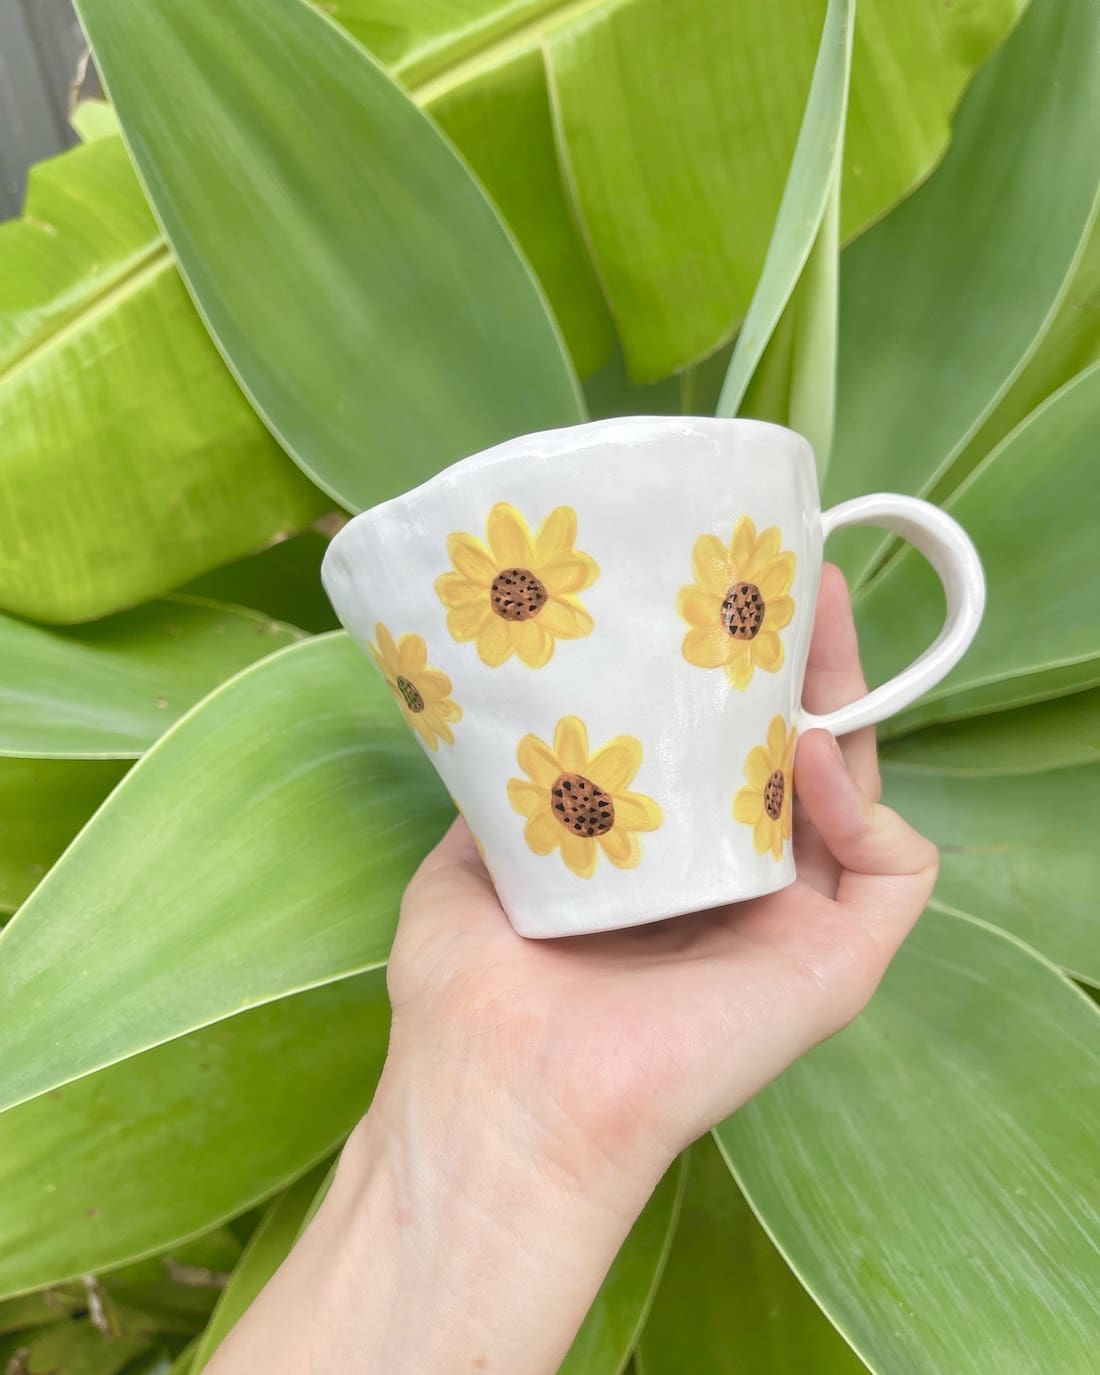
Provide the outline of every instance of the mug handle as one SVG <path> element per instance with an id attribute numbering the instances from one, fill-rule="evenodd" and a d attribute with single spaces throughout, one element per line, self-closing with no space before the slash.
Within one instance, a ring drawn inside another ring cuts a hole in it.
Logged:
<path id="1" fill-rule="evenodd" d="M 799 718 L 799 732 L 822 728 L 837 736 L 878 723 L 908 707 L 933 686 L 942 680 L 961 658 L 977 634 L 985 604 L 985 580 L 977 550 L 961 526 L 938 507 L 920 499 L 897 494 L 880 493 L 858 497 L 835 506 L 821 515 L 823 540 L 836 530 L 865 524 L 885 529 L 909 541 L 930 563 L 943 583 L 947 607 L 945 622 L 937 640 L 910 665 L 888 681 L 848 705 L 818 716 L 802 709 Z"/>

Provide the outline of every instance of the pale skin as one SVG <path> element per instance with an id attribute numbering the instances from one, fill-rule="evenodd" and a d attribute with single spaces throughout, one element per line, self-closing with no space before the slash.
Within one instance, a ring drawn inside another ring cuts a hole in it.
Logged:
<path id="1" fill-rule="evenodd" d="M 328 1196 L 304 1236 L 206 1369 L 213 1375 L 347 1375 L 351 1372 L 555 1374 L 624 1236 L 668 1165 L 692 1140 L 734 1111 L 801 1054 L 848 1023 L 861 1010 L 931 894 L 939 862 L 935 847 L 882 804 L 873 730 L 835 742 L 822 730 L 803 736 L 795 760 L 794 844 L 799 877 L 795 885 L 762 899 L 620 932 L 552 941 L 526 941 L 511 931 L 467 829 L 458 821 L 423 863 L 406 892 L 387 976 L 395 1015 L 387 1061 L 373 1104 L 350 1138 Z M 837 569 L 825 566 L 803 699 L 811 712 L 831 711 L 865 692 L 847 588 Z"/>

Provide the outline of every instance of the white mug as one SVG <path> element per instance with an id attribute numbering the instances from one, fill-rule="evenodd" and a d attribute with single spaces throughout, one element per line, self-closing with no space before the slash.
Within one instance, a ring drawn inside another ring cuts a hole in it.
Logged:
<path id="1" fill-rule="evenodd" d="M 820 513 L 814 458 L 808 441 L 791 430 L 751 419 L 644 417 L 605 420 L 517 438 L 456 463 L 418 488 L 353 518 L 332 541 L 321 569 L 325 588 L 345 628 L 368 650 L 475 836 L 511 924 L 524 936 L 547 937 L 632 926 L 770 893 L 794 881 L 791 841 L 792 763 L 797 734 L 821 726 L 837 735 L 881 721 L 910 704 L 953 668 L 977 632 L 984 604 L 984 580 L 975 548 L 960 527 L 937 507 L 904 495 L 868 495 Z M 936 642 L 900 675 L 839 711 L 813 717 L 800 702 L 825 537 L 839 527 L 876 525 L 909 539 L 932 563 L 944 583 L 948 616 Z"/>

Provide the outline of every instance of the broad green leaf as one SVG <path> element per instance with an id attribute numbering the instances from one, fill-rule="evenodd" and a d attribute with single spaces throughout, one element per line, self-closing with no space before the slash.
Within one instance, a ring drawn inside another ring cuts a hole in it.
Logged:
<path id="1" fill-rule="evenodd" d="M 82 826 L 127 771 L 127 761 L 103 760 L 28 759 L 0 757 L 0 912 L 14 912 L 28 896 Z"/>
<path id="2" fill-rule="evenodd" d="M 119 134 L 119 127 L 117 117 L 111 106 L 104 99 L 90 98 L 80 101 L 69 117 L 69 122 L 84 143 L 92 142 L 98 139 Z"/>
<path id="3" fill-rule="evenodd" d="M 387 957 L 401 892 L 418 862 L 452 815 L 446 792 L 411 736 L 388 690 L 350 639 L 340 633 L 303 642 L 253 667 L 198 704 L 137 764 L 0 935 L 0 1107 L 8 1106 L 247 1007 L 382 964 Z"/>
<path id="4" fill-rule="evenodd" d="M 665 1270 L 642 1336 L 639 1355 L 643 1375 L 751 1375 L 858 1375 L 866 1369 L 820 1312 L 748 1207 L 712 1139 L 705 1137 L 692 1148 L 681 1215 Z"/>
<path id="5" fill-rule="evenodd" d="M 180 589 L 184 593 L 248 607 L 312 633 L 319 633 L 340 627 L 320 581 L 320 564 L 329 541 L 325 534 L 310 529 L 290 539 L 280 541 L 246 558 L 211 571 Z"/>
<path id="6" fill-rule="evenodd" d="M 610 1269 L 564 1361 L 558 1375 L 620 1375 L 628 1363 L 643 1328 L 676 1230 L 685 1180 L 684 1160 L 680 1158 L 672 1165 L 634 1225 Z"/>
<path id="7" fill-rule="evenodd" d="M 200 698 L 245 666 L 303 638 L 298 630 L 245 609 L 202 600 L 173 597 L 78 628 L 53 631 L 0 615 L 0 652 L 5 668 L 0 685 L 0 755 L 80 759 L 136 758 Z"/>
<path id="8" fill-rule="evenodd" d="M 803 318 L 791 356 L 791 400 L 783 415 L 769 418 L 792 423 L 810 438 L 822 469 L 827 460 L 833 425 L 833 391 L 835 384 L 837 238 L 839 221 L 839 190 L 856 0 L 830 0 L 802 123 L 760 278 L 739 334 L 717 408 L 717 414 L 732 417 L 739 412 L 753 376 L 788 306 Z M 801 282 L 803 300 L 794 299 Z"/>
<path id="9" fill-rule="evenodd" d="M 750 1202 L 806 1287 L 876 1375 L 989 1375 L 989 1371 L 1048 1370 L 1064 1375 L 1087 1375 L 1094 1370 L 1100 1307 L 1096 1188 L 1095 1105 L 1100 1088 L 1100 1011 L 1072 984 L 1022 944 L 981 923 L 929 911 L 894 961 L 869 1009 L 839 1036 L 818 1047 L 717 1130 L 716 1136 Z"/>
<path id="10" fill-rule="evenodd" d="M 0 480 L 0 608 L 39 620 L 68 623 L 102 615 L 146 599 L 306 524 L 332 504 L 305 480 L 265 431 L 225 368 L 195 314 L 117 137 L 105 136 L 31 169 L 25 218 L 0 226 L 0 401 L 4 438 Z"/>
<path id="11" fill-rule="evenodd" d="M 87 1302 L 85 1291 L 81 1285 L 74 1284 L 10 1299 L 0 1305 L 0 1337 L 24 1330 L 56 1324 L 63 1317 L 69 1317 L 84 1310 Z"/>
<path id="12" fill-rule="evenodd" d="M 918 704 L 886 724 L 883 735 L 901 734 L 917 725 L 962 717 L 1037 700 L 1100 682 L 1100 620 L 1097 616 L 1095 589 L 1100 581 L 1100 487 L 1096 475 L 1096 456 L 1100 435 L 1100 367 L 1098 363 L 1057 393 L 987 457 L 945 505 L 975 541 L 988 581 L 988 601 L 983 622 L 971 649 L 959 665 Z M 856 608 L 870 681 L 880 682 L 933 641 L 940 628 L 943 600 L 936 575 L 921 557 L 907 548 L 867 587 Z"/>
<path id="13" fill-rule="evenodd" d="M 234 1326 L 275 1273 L 295 1242 L 310 1206 L 329 1173 L 328 1164 L 322 1163 L 303 1176 L 272 1202 L 244 1252 L 195 1350 L 191 1368 L 197 1375 L 206 1365 Z"/>
<path id="14" fill-rule="evenodd" d="M 354 509 L 394 496 L 458 458 L 522 432 L 575 422 L 582 414 L 578 385 L 536 281 L 484 193 L 436 129 L 362 48 L 302 0 L 270 0 L 260 8 L 248 0 L 80 0 L 79 10 L 144 184 L 202 316 L 253 404 L 301 467 L 343 504 Z"/>
<path id="15" fill-rule="evenodd" d="M 1087 765 L 1010 777 L 955 777 L 883 767 L 888 801 L 941 847 L 941 870 L 935 897 L 945 905 L 978 913 L 1025 941 L 1076 976 L 1100 985 L 1100 923 L 1097 919 L 1096 882 L 1097 873 L 1096 836 L 1100 821 L 1100 767 Z"/>
<path id="16" fill-rule="evenodd" d="M 111 1337 L 100 1332 L 89 1317 L 77 1320 L 60 1322 L 22 1338 L 8 1339 L 0 1348 L 0 1358 L 14 1375 L 117 1375 L 149 1346 L 149 1338 L 141 1335 Z"/>
<path id="17" fill-rule="evenodd" d="M 680 378 L 670 377 L 649 385 L 632 384 L 626 372 L 625 363 L 620 350 L 616 348 L 611 356 L 600 370 L 585 380 L 584 391 L 589 414 L 593 420 L 615 416 L 650 415 L 672 415 L 682 413 L 682 384 L 692 374 L 683 374 Z M 688 413 L 697 413 L 692 408 Z"/>
<path id="18" fill-rule="evenodd" d="M 955 122 L 955 136 L 942 165 L 922 189 L 845 253 L 841 279 L 838 429 L 826 493 L 827 505 L 875 489 L 925 494 L 942 482 L 965 447 L 1031 357 L 1064 297 L 1095 218 L 1100 174 L 1100 8 L 1096 0 L 1033 0 L 1017 30 L 972 83 Z M 831 551 L 857 581 L 866 576 L 883 544 L 881 536 L 849 531 Z"/>
<path id="19" fill-rule="evenodd" d="M 219 1227 L 206 1234 L 174 1246 L 168 1252 L 117 1268 L 99 1277 L 102 1289 L 109 1301 L 127 1311 L 148 1314 L 156 1325 L 155 1330 L 167 1330 L 190 1335 L 203 1328 L 222 1293 L 228 1275 L 240 1260 L 242 1247 L 228 1227 Z"/>
<path id="20" fill-rule="evenodd" d="M 579 5 L 544 38 L 563 158 L 579 215 L 634 378 L 649 381 L 694 362 L 731 337 L 752 296 L 765 256 L 799 129 L 825 12 L 825 0 L 776 0 L 764 6 L 748 0 L 636 0 L 627 4 Z M 1016 0 L 977 4 L 901 6 L 891 0 L 862 0 L 856 26 L 841 232 L 846 240 L 891 206 L 935 165 L 948 141 L 950 113 L 978 63 L 996 46 L 1024 6 Z"/>
<path id="21" fill-rule="evenodd" d="M 141 1054 L 1 1115 L 0 1124 L 0 1295 L 16 1294 L 115 1266 L 165 1249 L 274 1193 L 332 1152 L 368 1104 L 384 1056 L 389 1020 L 383 972 L 377 971 L 253 1009 Z"/>
<path id="22" fill-rule="evenodd" d="M 1083 763 L 1100 763 L 1100 689 L 1092 689 L 1025 707 L 927 728 L 885 741 L 879 752 L 895 773 L 909 771 L 949 776 L 983 776 L 1037 773 Z"/>
<path id="23" fill-rule="evenodd" d="M 197 1340 L 185 1348 L 171 1365 L 165 1375 L 192 1375 L 194 1357 L 198 1344 Z"/>

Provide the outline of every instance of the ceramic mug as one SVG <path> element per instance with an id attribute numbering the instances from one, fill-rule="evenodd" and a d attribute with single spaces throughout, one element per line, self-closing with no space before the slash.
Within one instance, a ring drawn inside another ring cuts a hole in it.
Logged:
<path id="1" fill-rule="evenodd" d="M 904 495 L 865 495 L 821 514 L 812 448 L 797 432 L 754 420 L 645 417 L 605 420 L 513 439 L 455 464 L 413 491 L 354 517 L 331 542 L 322 567 L 323 583 L 344 627 L 367 649 L 478 841 L 506 913 L 524 936 L 547 937 L 631 926 L 770 893 L 796 877 L 791 845 L 792 763 L 797 733 L 820 726 L 838 735 L 880 721 L 912 703 L 952 669 L 976 634 L 984 604 L 984 580 L 975 548 L 959 526 L 935 506 Z M 908 538 L 930 561 L 944 582 L 948 612 L 940 638 L 900 675 L 839 711 L 813 717 L 800 703 L 825 537 L 836 529 L 867 523 Z"/>

